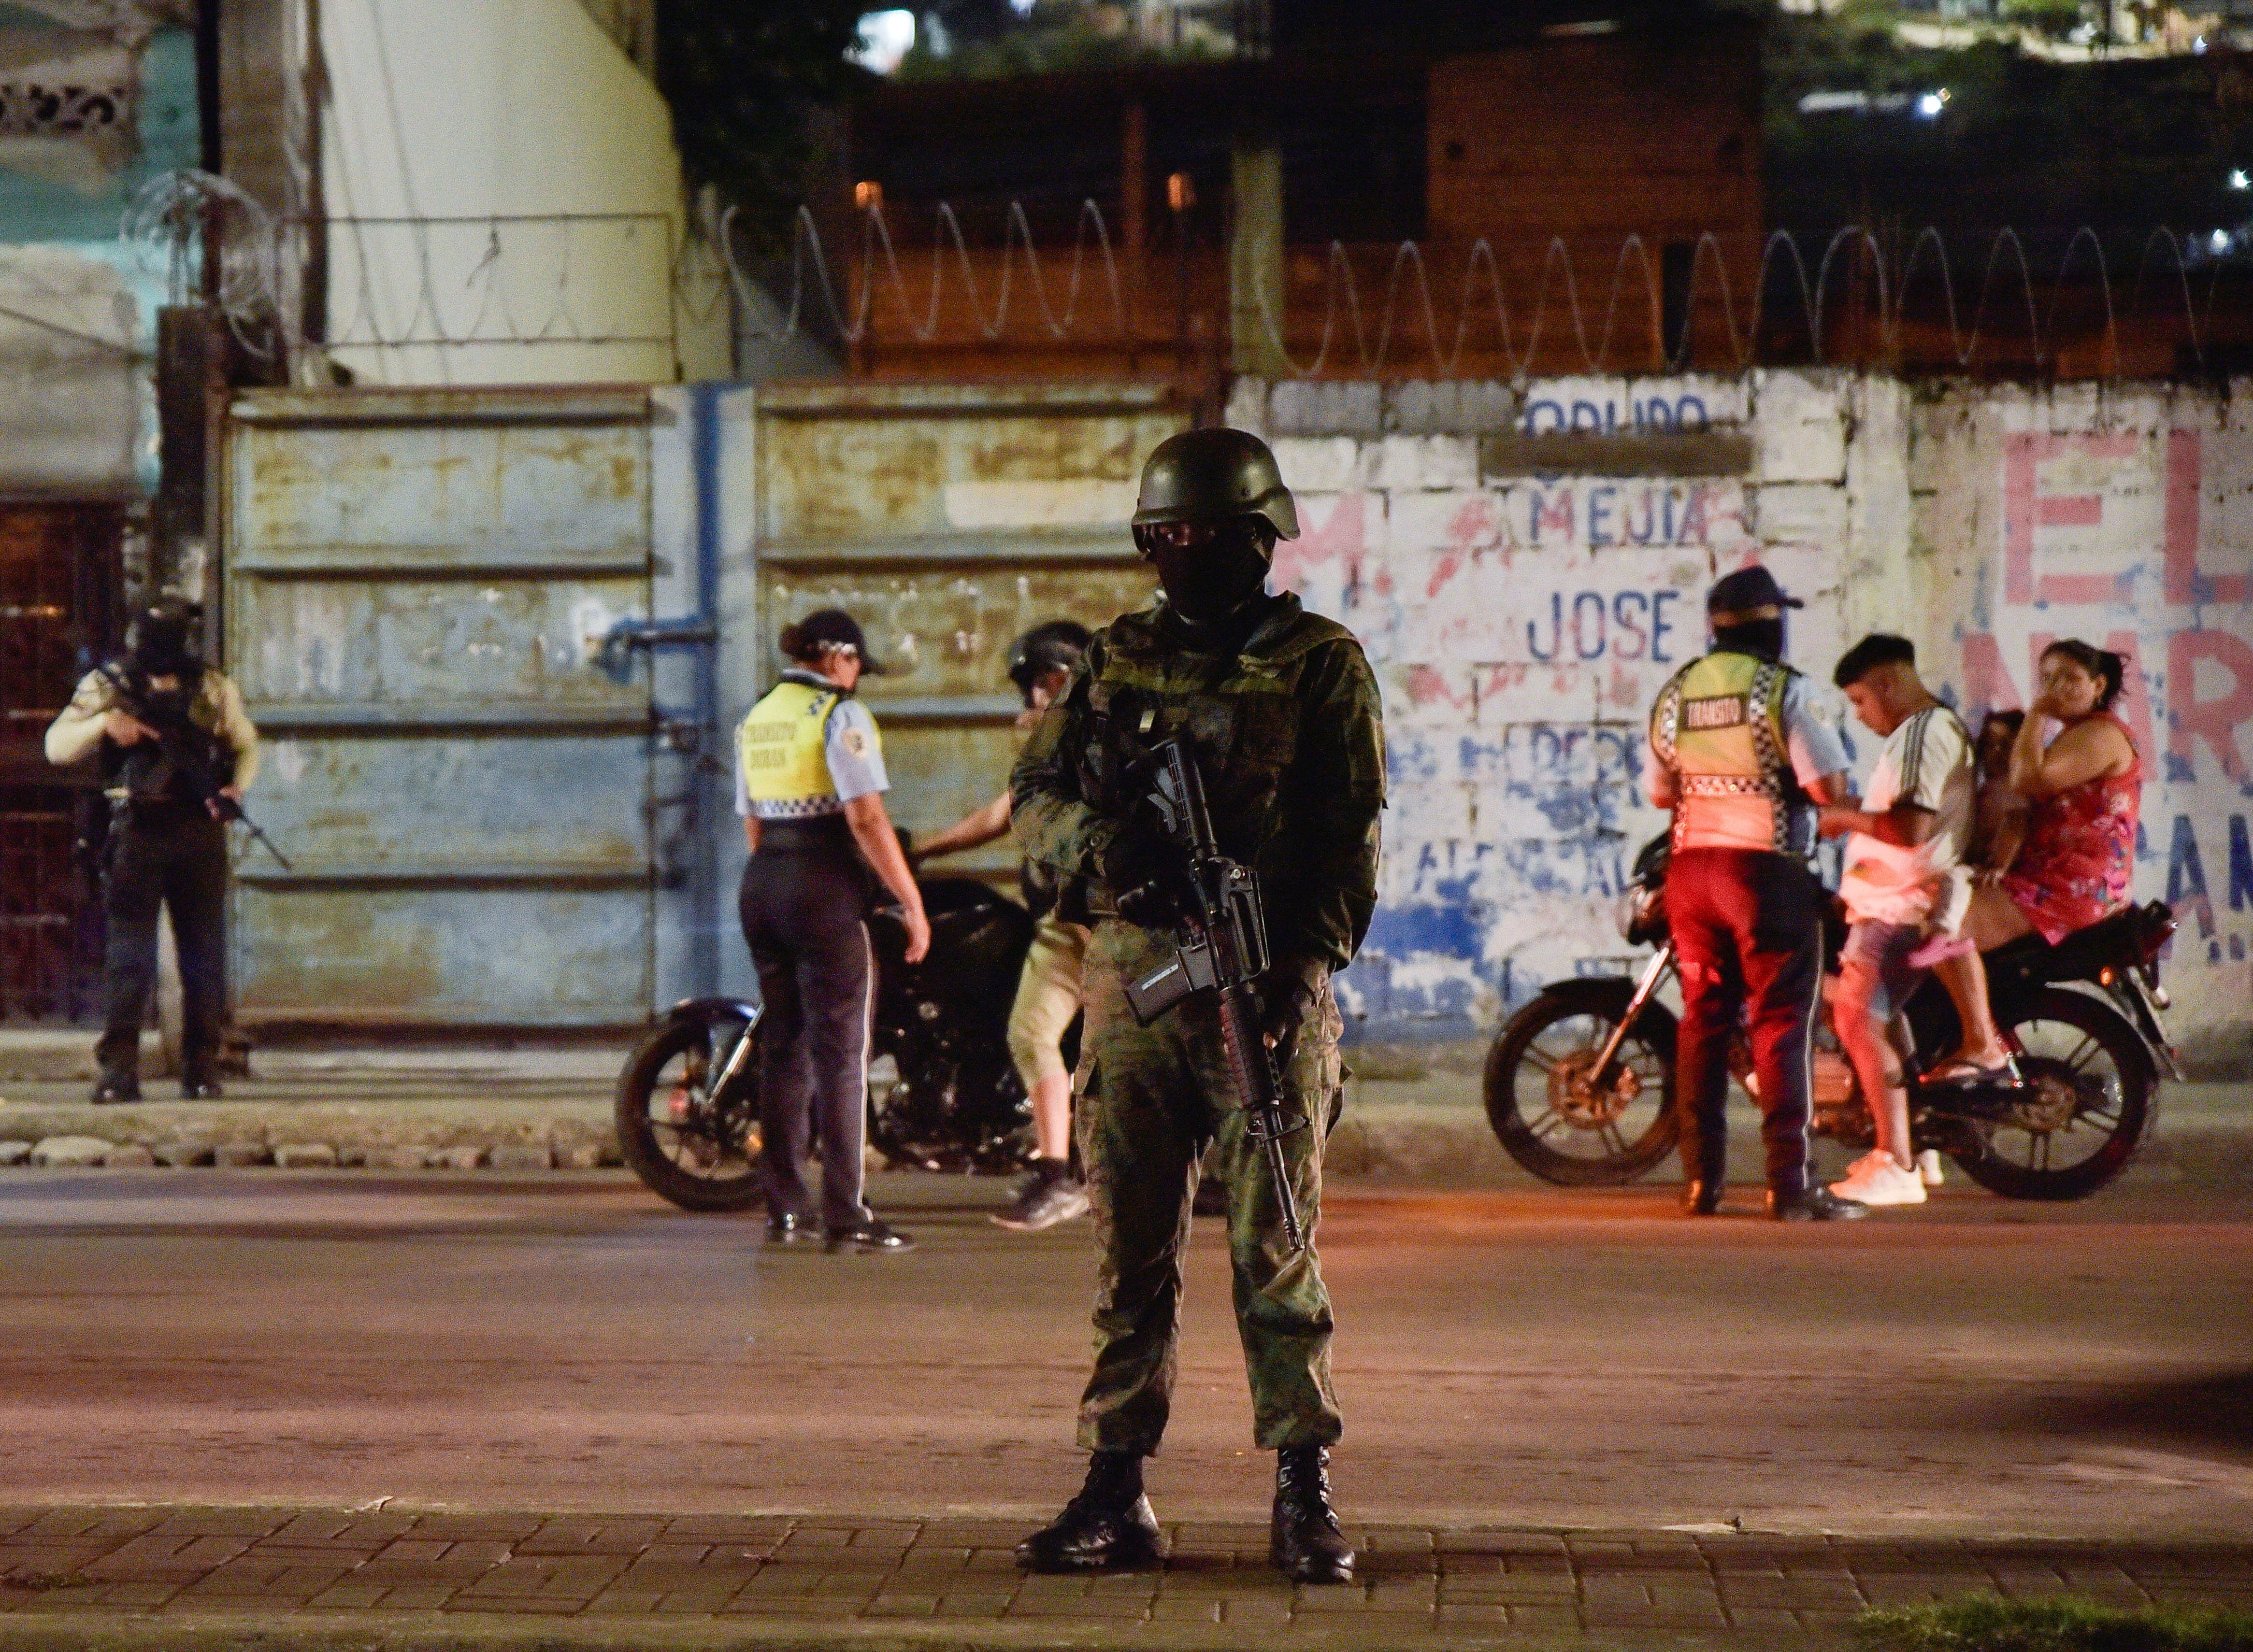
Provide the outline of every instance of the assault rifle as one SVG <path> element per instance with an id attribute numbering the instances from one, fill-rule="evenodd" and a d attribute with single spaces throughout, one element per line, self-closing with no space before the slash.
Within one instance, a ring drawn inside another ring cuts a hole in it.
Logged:
<path id="1" fill-rule="evenodd" d="M 1124 988 L 1130 1008 L 1143 1026 L 1191 996 L 1215 995 L 1222 1041 L 1237 1105 L 1246 1113 L 1246 1134 L 1261 1144 L 1279 1202 L 1286 1243 L 1294 1253 L 1305 1247 L 1281 1138 L 1308 1123 L 1286 1112 L 1274 1062 L 1262 1035 L 1256 983 L 1270 963 L 1257 872 L 1219 854 L 1196 757 L 1178 736 L 1156 743 L 1133 767 L 1148 784 L 1147 802 L 1186 861 L 1182 906 L 1176 926 L 1177 947 L 1167 963 Z"/>
<path id="2" fill-rule="evenodd" d="M 227 784 L 211 761 L 205 739 L 184 717 L 157 714 L 128 680 L 110 664 L 95 668 L 111 687 L 120 707 L 154 732 L 159 755 L 199 802 L 221 820 L 240 822 L 255 841 L 265 847 L 285 870 L 295 870 L 289 861 L 223 787 Z"/>

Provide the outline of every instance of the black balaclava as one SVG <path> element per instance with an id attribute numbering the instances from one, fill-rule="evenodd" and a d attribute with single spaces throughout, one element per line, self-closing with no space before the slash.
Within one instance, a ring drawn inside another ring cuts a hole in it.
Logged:
<path id="1" fill-rule="evenodd" d="M 1727 626 L 1715 625 L 1713 633 L 1715 652 L 1741 652 L 1769 662 L 1781 662 L 1785 649 L 1785 620 L 1780 616 L 1772 618 L 1752 620 Z"/>
<path id="2" fill-rule="evenodd" d="M 1262 613 L 1272 544 L 1258 518 L 1240 518 L 1224 525 L 1209 543 L 1183 550 L 1154 544 L 1148 553 L 1167 596 L 1166 618 L 1185 643 L 1198 648 L 1233 648 L 1248 636 Z"/>
<path id="3" fill-rule="evenodd" d="M 135 617 L 128 636 L 128 658 L 135 672 L 144 677 L 187 674 L 193 667 L 192 638 L 193 616 L 182 605 L 166 602 L 156 604 Z"/>

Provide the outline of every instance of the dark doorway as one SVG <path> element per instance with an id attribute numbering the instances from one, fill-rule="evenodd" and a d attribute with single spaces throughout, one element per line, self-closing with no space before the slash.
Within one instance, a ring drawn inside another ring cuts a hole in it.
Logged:
<path id="1" fill-rule="evenodd" d="M 101 938 L 101 905 L 87 849 L 98 848 L 107 822 L 98 778 L 88 765 L 65 770 L 48 764 L 42 747 L 45 728 L 66 702 L 87 663 L 115 647 L 122 610 L 122 510 L 114 504 L 0 502 L 0 1022 L 80 1022 L 99 1013 Z"/>

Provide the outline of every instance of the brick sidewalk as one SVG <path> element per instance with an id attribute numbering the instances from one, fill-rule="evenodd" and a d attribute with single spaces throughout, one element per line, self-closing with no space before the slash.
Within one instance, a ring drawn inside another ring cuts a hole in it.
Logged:
<path id="1" fill-rule="evenodd" d="M 1089 1579 L 1022 1577 L 1010 1558 L 1024 1522 L 952 1519 L 910 1522 L 772 1516 L 623 1516 L 137 1508 L 0 1510 L 0 1645 L 119 1644 L 119 1628 L 137 1626 L 143 1642 L 205 1625 L 254 1626 L 266 1643 L 326 1641 L 350 1628 L 360 1643 L 509 1641 L 581 1644 L 592 1636 L 627 1643 L 1055 1645 L 1221 1646 L 1289 1637 L 1356 1646 L 1436 1647 L 1497 1641 L 1622 1645 L 1719 1640 L 1804 1647 L 1840 1642 L 1864 1608 L 1985 1590 L 2022 1598 L 2068 1593 L 2127 1606 L 2179 1600 L 2253 1606 L 2253 1542 L 2196 1545 L 1378 1527 L 1354 1531 L 1364 1558 L 1354 1586 L 1294 1589 L 1266 1565 L 1264 1527 L 1185 1522 L 1171 1528 L 1172 1558 L 1163 1571 Z"/>

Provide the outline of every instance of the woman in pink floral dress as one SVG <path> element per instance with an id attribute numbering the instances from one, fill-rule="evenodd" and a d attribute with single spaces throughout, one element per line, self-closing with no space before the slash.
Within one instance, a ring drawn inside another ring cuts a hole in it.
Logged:
<path id="1" fill-rule="evenodd" d="M 1962 1049 L 1932 1075 L 1940 1080 L 1976 1079 L 2004 1065 L 2007 1056 L 1989 1007 L 1982 953 L 2033 931 L 2053 944 L 2121 906 L 2127 898 L 2133 868 L 2143 775 L 2138 754 L 2124 722 L 2111 710 L 2125 685 L 2123 657 L 2075 639 L 2062 639 L 2046 650 L 2040 659 L 2041 687 L 2011 749 L 2010 784 L 2031 803 L 2025 843 L 2009 870 L 1983 876 L 1963 928 L 1977 949 L 1936 968 L 1956 1003 L 1965 1034 Z M 2055 738 L 2044 744 L 2045 722 L 2062 725 Z"/>

